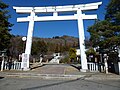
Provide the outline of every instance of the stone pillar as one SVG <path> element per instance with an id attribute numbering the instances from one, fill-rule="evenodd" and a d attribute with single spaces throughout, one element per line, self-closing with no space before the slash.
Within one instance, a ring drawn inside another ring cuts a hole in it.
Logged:
<path id="1" fill-rule="evenodd" d="M 2 57 L 2 61 L 1 66 L 1 70 L 2 72 L 4 68 L 4 64 L 5 60 L 4 59 L 5 57 L 3 52 Z"/>
<path id="2" fill-rule="evenodd" d="M 120 48 L 118 48 L 118 60 L 119 58 L 118 63 L 118 73 L 120 76 Z"/>
<path id="3" fill-rule="evenodd" d="M 118 73 L 120 76 L 120 62 L 118 62 Z"/>
<path id="4" fill-rule="evenodd" d="M 118 48 L 118 52 L 119 62 L 120 60 L 120 48 Z"/>
<path id="5" fill-rule="evenodd" d="M 108 67 L 107 58 L 108 60 L 107 54 L 104 54 L 104 58 L 105 68 L 105 73 L 108 74 Z"/>
<path id="6" fill-rule="evenodd" d="M 77 18 L 78 22 L 78 25 L 79 37 L 80 53 L 81 53 L 81 63 L 82 69 L 81 70 L 82 72 L 86 72 L 88 69 L 86 56 L 85 51 L 85 46 L 84 42 L 85 38 L 84 33 L 84 29 L 82 16 L 82 12 L 79 8 L 77 11 L 77 16 L 78 20 Z"/>

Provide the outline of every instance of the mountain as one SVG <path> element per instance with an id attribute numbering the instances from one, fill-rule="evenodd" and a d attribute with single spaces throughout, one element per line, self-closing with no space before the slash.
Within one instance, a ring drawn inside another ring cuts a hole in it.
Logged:
<path id="1" fill-rule="evenodd" d="M 64 53 L 62 52 L 70 51 L 68 50 L 72 47 L 74 48 L 78 48 L 79 44 L 78 46 L 78 38 L 71 36 L 63 35 L 65 36 L 57 36 L 50 38 L 45 38 L 33 37 L 32 43 L 32 47 L 31 54 L 34 55 L 40 55 L 42 52 L 42 54 L 46 54 L 50 53 L 59 52 Z M 19 57 L 17 56 L 25 51 L 25 42 L 22 41 L 22 37 L 24 36 L 13 36 L 11 40 L 11 44 L 10 51 L 11 55 L 13 55 L 13 57 Z"/>
<path id="2" fill-rule="evenodd" d="M 35 37 L 33 38 L 33 42 L 36 41 L 40 41 L 38 40 L 45 41 L 47 43 L 61 44 L 60 43 L 63 45 L 68 44 L 74 45 L 72 44 L 78 44 L 78 38 L 71 36 L 63 35 L 65 36 L 58 37 L 60 36 L 56 36 L 51 38 L 41 38 Z"/>

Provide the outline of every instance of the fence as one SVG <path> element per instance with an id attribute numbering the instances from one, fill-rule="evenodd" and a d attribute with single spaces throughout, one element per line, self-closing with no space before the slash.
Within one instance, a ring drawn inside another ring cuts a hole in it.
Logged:
<path id="1" fill-rule="evenodd" d="M 105 65 L 96 63 L 90 62 L 88 62 L 88 68 L 90 71 L 91 72 L 104 72 L 104 66 Z"/>
<path id="2" fill-rule="evenodd" d="M 18 62 L 14 61 L 13 63 L 9 63 L 5 61 L 3 65 L 3 69 L 1 64 L 1 71 L 2 69 L 5 70 L 21 70 L 21 62 Z M 90 71 L 91 72 L 104 72 L 104 65 L 96 63 L 88 62 L 88 68 Z"/>
<path id="3" fill-rule="evenodd" d="M 14 61 L 13 63 L 9 63 L 5 61 L 2 67 L 2 64 L 1 67 L 1 72 L 3 68 L 3 70 L 21 70 L 21 62 L 18 62 Z"/>

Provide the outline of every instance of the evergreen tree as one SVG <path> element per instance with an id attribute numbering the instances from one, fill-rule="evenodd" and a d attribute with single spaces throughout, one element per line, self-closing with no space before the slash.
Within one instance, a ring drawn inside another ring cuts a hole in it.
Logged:
<path id="1" fill-rule="evenodd" d="M 120 0 L 111 0 L 107 7 L 106 8 L 105 20 L 101 21 L 96 21 L 94 25 L 88 28 L 88 32 L 90 32 L 90 41 L 92 41 L 93 48 L 94 47 L 95 47 L 99 46 L 101 49 L 114 50 L 114 47 L 119 46 L 120 46 Z"/>
<path id="2" fill-rule="evenodd" d="M 120 0 L 110 0 L 110 2 L 107 6 L 106 8 L 106 12 L 105 19 L 110 21 L 111 22 L 115 25 L 120 25 Z"/>
<path id="3" fill-rule="evenodd" d="M 5 9 L 8 8 L 8 5 L 4 3 L 0 0 L 0 50 L 2 50 L 7 49 L 10 44 L 11 33 L 10 35 L 9 31 L 10 31 L 9 27 L 13 26 L 12 25 L 9 21 L 8 23 L 8 19 L 10 18 L 10 15 L 8 15 L 8 10 Z"/>
<path id="4" fill-rule="evenodd" d="M 69 57 L 72 62 L 75 62 L 76 60 L 76 49 L 74 48 L 70 48 L 69 51 Z"/>
<path id="5" fill-rule="evenodd" d="M 32 55 L 35 55 L 46 54 L 48 50 L 47 44 L 43 41 L 39 40 L 40 41 L 34 41 L 32 47 Z"/>

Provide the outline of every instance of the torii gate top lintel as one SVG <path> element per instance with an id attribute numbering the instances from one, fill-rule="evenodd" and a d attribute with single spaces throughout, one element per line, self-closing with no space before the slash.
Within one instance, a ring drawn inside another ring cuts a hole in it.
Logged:
<path id="1" fill-rule="evenodd" d="M 47 21 L 62 20 L 77 20 L 77 18 L 78 18 L 76 13 L 73 14 L 75 15 L 70 15 L 66 16 L 68 15 L 63 16 L 59 15 L 59 12 L 70 12 L 74 11 L 76 12 L 80 10 L 83 11 L 89 10 L 93 10 L 98 9 L 99 5 L 103 4 L 101 3 L 103 2 L 99 2 L 95 3 L 83 4 L 78 5 L 74 5 L 60 6 L 56 6 L 40 7 L 13 7 L 16 11 L 17 13 L 34 13 L 34 15 L 32 14 L 33 18 L 34 17 L 34 21 Z M 81 14 L 83 20 L 84 19 L 97 19 L 97 15 L 89 15 Z M 38 13 L 53 13 L 53 16 L 49 16 L 39 17 L 36 15 L 35 14 Z M 17 18 L 17 22 L 23 22 L 30 21 L 29 15 L 28 18 L 24 17 L 20 18 Z"/>
<path id="2" fill-rule="evenodd" d="M 60 12 L 73 11 L 77 11 L 79 9 L 83 10 L 81 11 L 89 10 L 98 9 L 98 6 L 102 4 L 102 2 L 98 2 L 94 3 L 84 4 L 77 5 L 73 5 L 59 6 L 54 6 L 40 7 L 17 7 L 13 6 L 14 9 L 16 9 L 16 12 L 19 13 L 31 13 L 31 12 L 33 9 L 35 13 L 40 13 L 53 12 Z"/>

